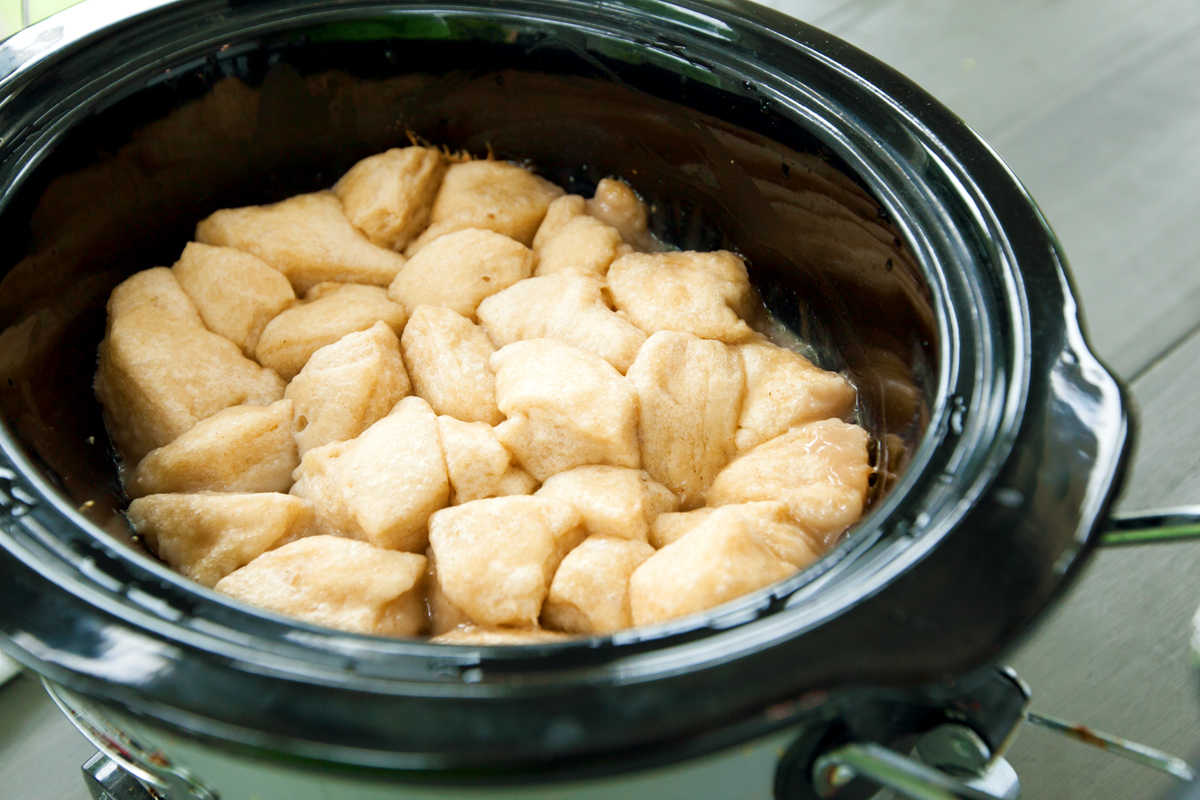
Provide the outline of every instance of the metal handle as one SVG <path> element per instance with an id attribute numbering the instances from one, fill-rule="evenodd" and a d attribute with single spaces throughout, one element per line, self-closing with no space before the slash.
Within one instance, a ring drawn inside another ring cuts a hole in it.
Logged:
<path id="1" fill-rule="evenodd" d="M 183 768 L 173 764 L 161 753 L 147 751 L 125 734 L 89 710 L 84 702 L 72 696 L 69 691 L 43 678 L 42 683 L 49 696 L 67 718 L 85 738 L 120 769 L 136 778 L 147 786 L 175 800 L 219 800 L 218 794 L 203 784 Z"/>
<path id="2" fill-rule="evenodd" d="M 854 743 L 839 747 L 819 757 L 813 767 L 813 784 L 816 794 L 822 798 L 834 798 L 839 790 L 852 780 L 861 776 L 912 800 L 1003 800 L 994 795 L 978 790 L 945 773 L 874 743 Z"/>
<path id="3" fill-rule="evenodd" d="M 1154 748 L 1089 728 L 1083 725 L 1053 717 L 1027 712 L 1027 718 L 1029 722 L 1043 727 L 1090 745 L 1149 767 L 1165 772 L 1183 780 L 1190 781 L 1194 778 L 1194 772 L 1185 761 Z"/>
<path id="4" fill-rule="evenodd" d="M 82 766 L 84 781 L 93 800 L 155 800 L 145 786 L 111 759 L 99 751 Z"/>
<path id="5" fill-rule="evenodd" d="M 1200 506 L 1184 506 L 1111 515 L 1108 528 L 1099 541 L 1102 546 L 1125 546 L 1176 542 L 1200 539 Z"/>

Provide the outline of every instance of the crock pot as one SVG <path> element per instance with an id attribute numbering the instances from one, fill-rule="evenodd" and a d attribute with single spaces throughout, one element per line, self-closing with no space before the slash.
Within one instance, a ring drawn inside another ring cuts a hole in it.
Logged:
<path id="1" fill-rule="evenodd" d="M 638 0 L 448 0 L 439 3 L 359 0 L 151 0 L 121 11 L 88 1 L 0 44 L 0 646 L 46 681 L 70 715 L 146 782 L 185 798 L 460 797 L 814 797 L 813 768 L 832 745 L 859 740 L 888 744 L 949 722 L 969 728 L 992 756 L 1002 753 L 1028 693 L 996 664 L 1074 578 L 1102 531 L 1131 450 L 1131 410 L 1124 390 L 1087 347 L 1062 252 L 1037 207 L 1003 162 L 964 123 L 897 72 L 815 28 L 751 3 Z M 133 542 L 91 383 L 107 293 L 132 271 L 173 262 L 196 222 L 218 207 L 267 202 L 326 187 L 357 159 L 412 137 L 528 163 L 570 190 L 588 192 L 602 176 L 621 175 L 651 204 L 654 230 L 672 245 L 740 250 L 772 312 L 812 343 L 817 360 L 853 375 L 860 391 L 859 419 L 875 435 L 878 476 L 869 514 L 827 558 L 791 579 L 705 613 L 605 637 L 518 647 L 436 645 L 342 634 L 251 609 L 180 578 Z M 846 204 L 867 203 L 890 251 L 842 246 Z M 845 200 L 842 211 L 815 200 L 812 186 Z"/>

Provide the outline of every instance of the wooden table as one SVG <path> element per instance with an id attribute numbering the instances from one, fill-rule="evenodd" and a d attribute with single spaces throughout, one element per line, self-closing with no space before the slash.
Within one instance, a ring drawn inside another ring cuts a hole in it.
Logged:
<path id="1" fill-rule="evenodd" d="M 1094 342 L 1103 358 L 1131 383 L 1142 410 L 1141 444 L 1122 507 L 1132 509 L 1200 502 L 1200 333 L 1200 4 L 1186 0 L 774 0 L 774 6 L 846 39 L 904 72 L 961 115 L 1005 158 L 1036 198 L 1066 247 Z M 1200 543 L 1103 552 L 1042 628 L 1012 654 L 1011 663 L 1034 688 L 1034 710 L 1076 720 L 1167 750 L 1196 763 L 1200 758 L 1200 704 L 1195 693 L 1197 673 L 1187 658 L 1191 616 L 1200 603 Z M 22 676 L 0 690 L 0 788 L 15 800 L 83 800 L 86 796 L 77 768 L 92 753 L 31 679 Z M 1027 728 L 1009 753 L 1030 799 L 1055 800 L 1131 800 L 1164 797 L 1175 780 L 1038 729 Z"/>

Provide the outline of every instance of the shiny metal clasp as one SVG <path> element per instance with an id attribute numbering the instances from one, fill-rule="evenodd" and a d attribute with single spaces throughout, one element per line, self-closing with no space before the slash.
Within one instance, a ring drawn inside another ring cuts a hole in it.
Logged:
<path id="1" fill-rule="evenodd" d="M 67 690 L 43 678 L 43 685 L 52 700 L 86 739 L 117 769 L 136 780 L 131 784 L 94 757 L 84 765 L 85 779 L 96 800 L 153 800 L 163 795 L 171 800 L 219 800 L 219 795 L 184 768 L 171 762 L 164 754 L 147 750 L 90 709 L 87 703 Z M 142 794 L 137 794 L 135 784 L 142 786 Z"/>

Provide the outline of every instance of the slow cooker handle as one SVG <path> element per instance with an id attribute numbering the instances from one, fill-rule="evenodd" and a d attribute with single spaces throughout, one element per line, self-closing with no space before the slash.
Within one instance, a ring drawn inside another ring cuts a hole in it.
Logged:
<path id="1" fill-rule="evenodd" d="M 174 765 L 161 753 L 147 751 L 127 736 L 89 711 L 86 702 L 68 690 L 42 677 L 42 684 L 51 699 L 74 726 L 99 752 L 126 773 L 133 776 L 145 785 L 174 800 L 218 800 L 218 794 L 181 767 Z"/>
<path id="2" fill-rule="evenodd" d="M 1006 800 L 993 794 L 977 789 L 946 773 L 875 743 L 862 742 L 843 745 L 820 756 L 815 762 L 812 773 L 813 787 L 819 798 L 835 798 L 841 788 L 856 778 L 861 777 L 892 790 L 900 796 L 917 800 Z"/>
<path id="3" fill-rule="evenodd" d="M 1101 546 L 1126 546 L 1165 543 L 1200 539 L 1200 506 L 1183 506 L 1171 508 L 1157 509 L 1111 515 L 1107 529 L 1100 538 Z"/>

